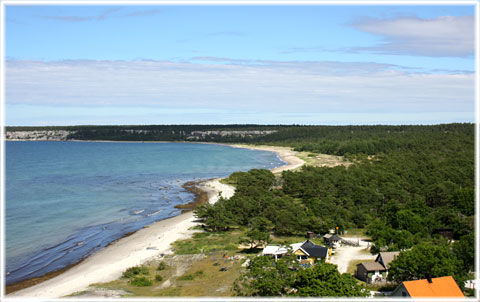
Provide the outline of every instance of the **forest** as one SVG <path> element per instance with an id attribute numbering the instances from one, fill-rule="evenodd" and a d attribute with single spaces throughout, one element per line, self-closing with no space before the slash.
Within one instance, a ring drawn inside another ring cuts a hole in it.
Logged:
<path id="1" fill-rule="evenodd" d="M 268 234 L 286 235 L 303 234 L 307 231 L 322 234 L 338 226 L 340 232 L 352 228 L 364 228 L 373 241 L 372 253 L 383 251 L 410 251 L 415 257 L 404 256 L 392 267 L 400 273 L 413 265 L 408 259 L 423 259 L 418 254 L 427 251 L 438 251 L 423 260 L 424 269 L 407 276 L 398 273 L 391 276 L 397 281 L 424 278 L 426 273 L 433 273 L 434 277 L 448 274 L 454 276 L 460 286 L 474 268 L 475 156 L 473 123 L 427 126 L 313 127 L 286 129 L 255 140 L 259 143 L 291 146 L 298 150 L 347 156 L 354 164 L 348 167 L 338 166 L 333 168 L 304 166 L 300 171 L 285 171 L 277 177 L 267 170 L 254 170 L 234 173 L 226 180 L 236 185 L 236 193 L 230 200 L 221 200 L 213 205 L 204 205 L 196 210 L 197 216 L 203 219 L 206 228 L 215 231 L 227 230 L 239 226 L 248 227 L 251 241 L 268 241 Z M 436 233 L 437 229 L 452 229 L 455 242 L 453 245 Z M 443 261 L 428 265 L 436 256 Z"/>

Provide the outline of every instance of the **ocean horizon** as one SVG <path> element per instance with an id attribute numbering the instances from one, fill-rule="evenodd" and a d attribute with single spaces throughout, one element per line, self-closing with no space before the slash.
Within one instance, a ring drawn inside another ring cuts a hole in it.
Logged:
<path id="1" fill-rule="evenodd" d="M 272 169 L 285 163 L 273 152 L 245 149 L 216 144 L 153 142 L 98 142 L 44 141 L 7 141 L 5 152 L 6 165 L 5 174 L 5 228 L 6 284 L 11 284 L 61 269 L 85 259 L 119 238 L 160 220 L 179 215 L 181 211 L 174 206 L 192 202 L 195 196 L 182 187 L 187 182 L 227 176 L 236 171 L 246 171 L 256 168 Z"/>

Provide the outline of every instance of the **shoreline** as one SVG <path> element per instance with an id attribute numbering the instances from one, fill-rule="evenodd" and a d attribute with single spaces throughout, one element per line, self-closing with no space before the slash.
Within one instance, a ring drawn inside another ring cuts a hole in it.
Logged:
<path id="1" fill-rule="evenodd" d="M 209 201 L 209 192 L 202 187 L 208 182 L 214 180 L 214 178 L 211 179 L 195 181 L 188 181 L 181 186 L 187 191 L 194 194 L 194 200 L 188 203 L 174 206 L 176 208 L 182 210 L 179 215 L 162 219 L 155 222 L 152 224 L 162 221 L 179 216 L 180 215 L 194 210 L 196 206 L 204 204 Z M 5 285 L 5 293 L 8 295 L 21 290 L 29 288 L 53 278 L 82 263 L 82 262 L 89 257 L 79 259 L 78 261 L 60 269 L 54 271 L 48 272 L 44 275 L 27 279 L 10 284 Z M 115 240 L 106 245 L 104 249 L 118 241 L 126 237 L 130 236 L 150 225 L 148 225 L 136 231 L 130 232 Z"/>
<path id="2" fill-rule="evenodd" d="M 8 294 L 6 298 L 59 298 L 88 288 L 90 284 L 112 281 L 119 278 L 125 269 L 150 261 L 162 254 L 173 254 L 171 244 L 175 241 L 190 238 L 196 231 L 192 228 L 201 224 L 195 218 L 191 208 L 200 190 L 206 193 L 202 199 L 212 204 L 219 200 L 219 194 L 224 198 L 230 198 L 234 193 L 235 188 L 220 182 L 222 177 L 190 184 L 193 190 L 198 189 L 195 193 L 195 199 L 191 204 L 181 205 L 185 207 L 184 211 L 179 215 L 158 221 L 139 230 L 130 235 L 116 240 L 100 251 L 72 266 L 56 274 L 52 272 L 52 277 L 39 283 Z M 212 143 L 237 148 L 275 152 L 286 164 L 270 170 L 275 174 L 285 170 L 292 170 L 301 166 L 306 162 L 295 156 L 296 152 L 287 147 L 263 146 L 232 144 Z M 184 142 L 188 143 L 200 143 L 198 142 Z"/>

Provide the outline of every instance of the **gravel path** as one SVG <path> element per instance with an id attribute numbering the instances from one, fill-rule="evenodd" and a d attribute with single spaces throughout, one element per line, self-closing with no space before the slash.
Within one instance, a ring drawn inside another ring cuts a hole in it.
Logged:
<path id="1" fill-rule="evenodd" d="M 371 254 L 366 250 L 369 243 L 365 241 L 358 237 L 341 237 L 351 241 L 355 241 L 359 240 L 360 247 L 359 245 L 358 247 L 346 245 L 341 246 L 337 245 L 336 253 L 332 256 L 330 258 L 327 262 L 337 265 L 340 273 L 346 273 L 350 262 L 353 260 L 375 260 L 376 256 Z"/>

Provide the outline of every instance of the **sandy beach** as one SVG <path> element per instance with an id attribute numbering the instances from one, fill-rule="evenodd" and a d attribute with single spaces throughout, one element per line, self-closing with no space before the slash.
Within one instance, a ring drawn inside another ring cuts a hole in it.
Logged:
<path id="1" fill-rule="evenodd" d="M 138 265 L 153 259 L 161 254 L 172 254 L 171 245 L 174 241 L 188 238 L 195 232 L 192 228 L 199 224 L 195 219 L 193 212 L 188 212 L 175 217 L 159 221 L 142 229 L 127 237 L 121 238 L 97 253 L 59 275 L 53 278 L 28 288 L 9 294 L 6 298 L 44 298 L 48 299 L 61 297 L 87 289 L 90 284 L 112 281 L 120 277 L 123 271 L 130 267 Z M 282 147 L 262 146 L 230 145 L 235 147 L 276 152 L 287 164 L 272 170 L 274 173 L 297 168 L 303 165 L 304 161 L 295 156 L 295 152 L 288 148 Z M 221 183 L 219 178 L 205 182 L 201 187 L 208 192 L 210 203 L 215 203 L 219 198 L 219 193 L 224 198 L 230 198 L 234 193 L 234 187 Z"/>
<path id="2" fill-rule="evenodd" d="M 254 150 L 258 150 L 269 151 L 277 153 L 280 158 L 287 163 L 286 165 L 274 168 L 272 171 L 274 173 L 278 173 L 287 170 L 293 170 L 300 167 L 306 162 L 296 156 L 297 152 L 292 150 L 292 148 L 286 147 L 273 146 L 259 145 L 249 145 L 233 144 L 229 146 L 240 148 L 246 148 Z"/>

